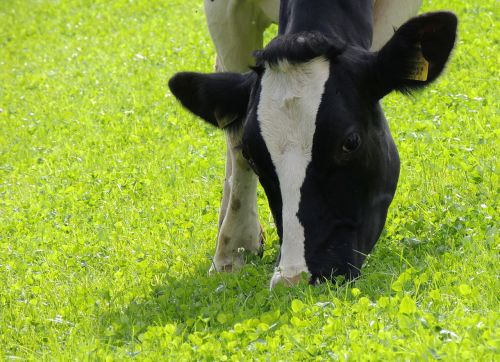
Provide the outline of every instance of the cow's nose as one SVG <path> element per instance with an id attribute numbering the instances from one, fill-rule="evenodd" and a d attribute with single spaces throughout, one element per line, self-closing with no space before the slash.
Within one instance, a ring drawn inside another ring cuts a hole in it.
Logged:
<path id="1" fill-rule="evenodd" d="M 285 286 L 289 287 L 295 285 L 299 283 L 301 279 L 301 274 L 298 274 L 291 277 L 285 276 L 281 271 L 277 270 L 276 270 L 272 278 L 271 277 L 270 288 L 271 290 L 279 284 L 285 285 Z"/>

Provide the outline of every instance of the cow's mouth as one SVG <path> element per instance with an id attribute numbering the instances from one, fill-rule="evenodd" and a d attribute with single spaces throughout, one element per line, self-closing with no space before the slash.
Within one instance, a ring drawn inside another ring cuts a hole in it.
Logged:
<path id="1" fill-rule="evenodd" d="M 313 285 L 317 285 L 326 282 L 332 282 L 336 284 L 343 284 L 343 283 L 356 280 L 361 274 L 361 267 L 357 267 L 353 265 L 349 265 L 348 271 L 340 271 L 340 269 L 332 269 L 330 273 L 312 274 L 309 280 L 309 284 Z"/>

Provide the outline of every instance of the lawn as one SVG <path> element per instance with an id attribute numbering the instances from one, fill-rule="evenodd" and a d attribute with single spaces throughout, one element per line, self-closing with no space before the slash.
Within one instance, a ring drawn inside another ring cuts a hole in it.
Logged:
<path id="1" fill-rule="evenodd" d="M 179 70 L 212 71 L 215 53 L 207 32 L 201 0 L 109 1 L 1 0 L 0 5 L 0 360 L 244 360 L 465 360 L 491 361 L 499 359 L 500 276 L 498 219 L 499 73 L 500 8 L 498 0 L 427 0 L 422 10 L 453 9 L 460 19 L 458 44 L 445 74 L 431 87 L 410 97 L 393 93 L 382 102 L 402 159 L 401 179 L 383 234 L 356 283 L 268 289 L 279 244 L 263 191 L 259 190 L 260 217 L 267 239 L 263 258 L 252 258 L 241 272 L 207 276 L 215 246 L 218 207 L 222 192 L 225 148 L 223 134 L 183 110 L 168 91 L 167 80 Z"/>

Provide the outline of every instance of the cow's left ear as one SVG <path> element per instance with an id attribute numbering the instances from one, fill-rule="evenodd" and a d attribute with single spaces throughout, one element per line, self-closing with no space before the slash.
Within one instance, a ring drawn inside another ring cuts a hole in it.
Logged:
<path id="1" fill-rule="evenodd" d="M 377 86 L 377 98 L 381 98 L 393 90 L 408 92 L 425 86 L 434 81 L 442 72 L 454 46 L 456 37 L 457 19 L 452 12 L 435 12 L 425 14 L 411 19 L 401 26 L 383 48 L 376 54 L 375 63 L 375 74 Z"/>
<path id="2" fill-rule="evenodd" d="M 221 73 L 205 74 L 189 72 L 182 72 L 174 75 L 169 81 L 169 88 L 174 95 L 182 104 L 186 108 L 193 113 L 211 124 L 220 128 L 224 128 L 235 121 L 243 118 L 246 114 L 249 99 L 252 86 L 256 76 L 251 72 L 245 74 L 233 73 Z"/>

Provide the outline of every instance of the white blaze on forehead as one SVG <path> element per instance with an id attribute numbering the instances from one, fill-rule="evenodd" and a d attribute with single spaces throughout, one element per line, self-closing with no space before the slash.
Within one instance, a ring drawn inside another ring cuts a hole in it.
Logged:
<path id="1" fill-rule="evenodd" d="M 261 91 L 257 114 L 261 132 L 275 168 L 280 184 L 282 200 L 283 240 L 279 265 L 280 275 L 285 278 L 291 278 L 303 272 L 308 272 L 305 260 L 304 238 L 304 229 L 297 216 L 300 199 L 300 190 L 304 182 L 307 167 L 311 161 L 313 139 L 316 127 L 316 118 L 326 83 L 329 76 L 329 61 L 322 57 L 318 57 L 306 63 L 294 64 L 283 62 L 276 66 L 267 66 L 261 81 Z"/>

